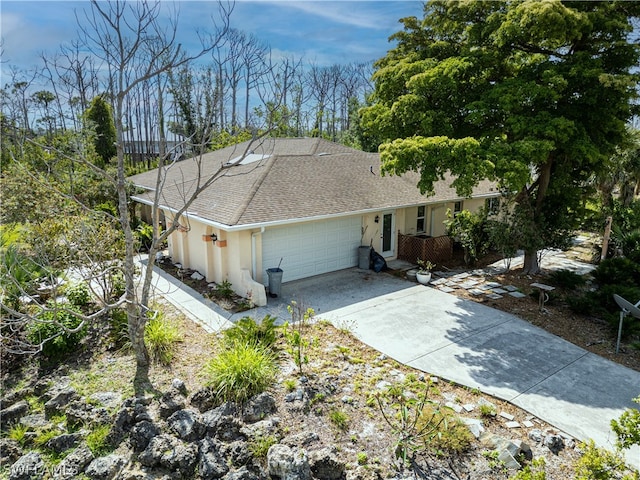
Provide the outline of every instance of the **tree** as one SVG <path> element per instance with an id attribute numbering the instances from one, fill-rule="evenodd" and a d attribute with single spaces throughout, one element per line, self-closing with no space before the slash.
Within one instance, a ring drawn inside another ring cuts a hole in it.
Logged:
<path id="1" fill-rule="evenodd" d="M 231 7 L 227 4 L 219 4 L 219 12 L 222 25 L 202 44 L 202 48 L 193 54 L 187 54 L 176 41 L 177 25 L 177 15 L 170 18 L 169 27 L 165 28 L 160 19 L 161 3 L 144 1 L 128 3 L 120 1 L 106 3 L 91 1 L 91 12 L 86 12 L 83 21 L 79 18 L 82 38 L 81 44 L 108 66 L 111 88 L 115 106 L 114 113 L 116 132 L 116 172 L 114 177 L 103 171 L 105 178 L 111 178 L 116 188 L 118 203 L 118 221 L 124 235 L 124 261 L 125 291 L 123 298 L 126 305 L 129 338 L 136 357 L 139 378 L 145 379 L 150 359 L 144 341 L 144 332 L 148 317 L 151 283 L 155 254 L 166 239 L 177 227 L 180 217 L 212 179 L 203 180 L 199 175 L 197 184 L 185 198 L 185 205 L 176 215 L 173 226 L 160 233 L 159 227 L 159 207 L 164 159 L 160 159 L 156 189 L 156 198 L 152 209 L 153 225 L 153 236 L 147 264 L 142 275 L 141 288 L 139 292 L 135 276 L 135 262 L 136 248 L 129 209 L 130 193 L 126 177 L 124 148 L 125 114 L 124 109 L 128 98 L 134 88 L 171 70 L 176 70 L 215 48 L 227 30 Z"/>
<path id="2" fill-rule="evenodd" d="M 94 132 L 94 137 L 93 141 L 96 152 L 101 159 L 101 166 L 107 165 L 116 154 L 116 131 L 110 106 L 101 96 L 96 96 L 92 101 L 84 116 L 90 127 Z"/>
<path id="3" fill-rule="evenodd" d="M 516 207 L 528 211 L 544 246 L 552 246 L 575 226 L 576 211 L 580 208 L 589 176 L 602 170 L 615 149 L 627 136 L 625 122 L 632 117 L 638 74 L 631 71 L 638 63 L 638 45 L 629 40 L 633 22 L 640 13 L 640 5 L 626 2 L 484 2 L 480 1 L 456 2 L 436 0 L 425 4 L 424 19 L 403 18 L 404 30 L 391 37 L 399 43 L 375 65 L 372 105 L 362 110 L 363 145 L 378 144 L 385 173 L 400 174 L 412 170 L 420 172 L 419 189 L 432 194 L 433 184 L 449 170 L 455 178 L 452 184 L 461 195 L 467 196 L 481 179 L 498 180 L 500 188 L 516 193 Z M 526 249 L 524 270 L 532 274 L 540 270 L 535 249 Z"/>

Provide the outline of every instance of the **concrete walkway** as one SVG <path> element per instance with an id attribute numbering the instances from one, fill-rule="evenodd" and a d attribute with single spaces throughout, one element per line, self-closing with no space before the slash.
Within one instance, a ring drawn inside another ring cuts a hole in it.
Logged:
<path id="1" fill-rule="evenodd" d="M 162 272 L 155 279 L 156 290 L 192 318 L 212 332 L 231 325 L 229 321 L 248 315 L 258 320 L 267 314 L 277 316 L 281 322 L 287 319 L 286 305 L 292 299 L 315 309 L 317 316 L 349 329 L 366 344 L 406 365 L 508 401 L 580 440 L 592 439 L 600 446 L 612 449 L 615 439 L 610 427 L 610 420 L 619 417 L 625 409 L 638 407 L 631 399 L 640 395 L 640 373 L 595 355 L 510 314 L 387 274 L 378 274 L 353 268 L 282 285 L 282 298 L 269 298 L 269 306 L 231 316 L 216 308 L 214 304 Z M 640 447 L 627 452 L 627 461 L 640 469 Z"/>

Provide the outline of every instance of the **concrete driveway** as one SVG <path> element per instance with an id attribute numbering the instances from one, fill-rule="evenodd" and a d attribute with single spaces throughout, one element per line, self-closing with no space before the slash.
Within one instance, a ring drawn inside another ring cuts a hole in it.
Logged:
<path id="1" fill-rule="evenodd" d="M 640 373 L 604 359 L 528 323 L 513 315 L 384 273 L 350 269 L 282 285 L 282 298 L 269 299 L 269 306 L 250 312 L 257 319 L 268 313 L 284 321 L 289 317 L 285 306 L 292 299 L 315 310 L 318 317 L 332 321 L 336 325 L 349 328 L 363 342 L 404 364 L 509 401 L 580 440 L 592 439 L 600 446 L 612 448 L 615 438 L 610 428 L 610 420 L 619 417 L 625 409 L 639 407 L 631 399 L 640 395 Z M 627 459 L 640 469 L 640 448 L 627 453 Z"/>

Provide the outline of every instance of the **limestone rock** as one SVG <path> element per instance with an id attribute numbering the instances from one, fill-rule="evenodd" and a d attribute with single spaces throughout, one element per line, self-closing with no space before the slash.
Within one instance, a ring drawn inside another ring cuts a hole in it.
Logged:
<path id="1" fill-rule="evenodd" d="M 213 391 L 210 387 L 207 387 L 194 392 L 189 399 L 190 405 L 196 408 L 201 412 L 205 412 L 212 409 L 216 404 L 217 400 Z"/>
<path id="2" fill-rule="evenodd" d="M 52 438 L 46 443 L 46 447 L 58 453 L 61 453 L 73 448 L 79 443 L 82 438 L 80 434 L 76 433 L 70 434 L 63 434 Z"/>
<path id="3" fill-rule="evenodd" d="M 314 451 L 309 454 L 309 462 L 311 471 L 315 479 L 322 480 L 339 480 L 345 477 L 345 464 L 339 460 L 338 453 L 335 447 L 326 447 L 319 450 Z"/>
<path id="4" fill-rule="evenodd" d="M 0 466 L 5 466 L 10 465 L 17 461 L 23 454 L 22 449 L 17 441 L 2 437 L 0 440 Z"/>
<path id="5" fill-rule="evenodd" d="M 262 478 L 248 470 L 247 467 L 244 466 L 239 469 L 233 472 L 229 472 L 224 476 L 223 480 L 259 480 Z"/>
<path id="6" fill-rule="evenodd" d="M 186 398 L 180 393 L 174 390 L 170 390 L 161 397 L 159 407 L 160 416 L 166 419 L 175 412 L 179 410 L 184 409 L 186 404 Z"/>
<path id="7" fill-rule="evenodd" d="M 115 478 L 122 469 L 126 463 L 125 459 L 118 455 L 114 454 L 111 454 L 103 457 L 96 458 L 90 462 L 85 471 L 86 475 L 93 480 L 110 480 Z"/>
<path id="8" fill-rule="evenodd" d="M 7 429 L 11 425 L 15 423 L 29 411 L 29 404 L 25 400 L 21 400 L 12 405 L 0 411 L 0 417 L 2 420 L 2 428 Z"/>
<path id="9" fill-rule="evenodd" d="M 243 412 L 243 418 L 244 422 L 251 423 L 256 422 L 263 419 L 276 411 L 276 403 L 274 398 L 271 394 L 264 392 L 250 399 Z"/>
<path id="10" fill-rule="evenodd" d="M 199 442 L 198 457 L 198 473 L 203 480 L 217 479 L 225 475 L 229 470 L 224 457 L 221 454 L 216 444 L 213 439 L 207 437 Z"/>
<path id="11" fill-rule="evenodd" d="M 289 435 L 280 442 L 291 447 L 304 447 L 316 442 L 319 441 L 319 437 L 317 433 L 309 431 L 305 431 Z"/>
<path id="12" fill-rule="evenodd" d="M 283 444 L 275 444 L 270 447 L 267 456 L 268 474 L 274 476 L 278 477 L 282 480 L 311 480 L 311 472 L 308 458 L 306 450 L 299 448 L 292 448 Z"/>
<path id="13" fill-rule="evenodd" d="M 26 415 L 20 418 L 20 423 L 29 428 L 33 430 L 42 429 L 49 425 L 48 421 L 43 413 L 36 413 L 34 414 Z M 4 423 L 4 417 L 3 420 Z"/>
<path id="14" fill-rule="evenodd" d="M 210 435 L 214 435 L 218 429 L 219 424 L 222 418 L 234 414 L 236 410 L 234 404 L 227 402 L 217 407 L 212 409 L 205 412 L 202 416 L 202 420 L 208 434 Z"/>
<path id="15" fill-rule="evenodd" d="M 547 434 L 544 438 L 543 443 L 551 452 L 557 455 L 564 447 L 564 442 L 563 438 L 559 435 L 553 434 Z"/>
<path id="16" fill-rule="evenodd" d="M 63 412 L 69 403 L 79 398 L 78 394 L 74 388 L 70 386 L 63 388 L 56 388 L 53 395 L 51 397 L 44 405 L 45 413 L 46 418 L 51 418 L 53 416 Z"/>
<path id="17" fill-rule="evenodd" d="M 43 478 L 44 476 L 46 466 L 40 454 L 36 452 L 30 452 L 20 457 L 11 467 L 9 475 L 9 480 L 29 480 L 37 478 Z"/>
<path id="18" fill-rule="evenodd" d="M 172 388 L 181 394 L 185 396 L 187 396 L 187 389 L 185 383 L 181 379 L 175 378 L 172 381 Z"/>
<path id="19" fill-rule="evenodd" d="M 78 476 L 84 469 L 95 458 L 87 445 L 82 445 L 77 448 L 61 461 L 54 472 L 53 478 L 56 480 L 69 480 Z"/>
<path id="20" fill-rule="evenodd" d="M 198 448 L 196 444 L 186 444 L 178 439 L 169 435 L 163 434 L 151 439 L 148 446 L 139 456 L 139 460 L 142 465 L 153 467 L 162 467 L 188 477 L 192 474 L 196 465 Z"/>
<path id="21" fill-rule="evenodd" d="M 90 395 L 89 399 L 93 401 L 98 403 L 104 407 L 108 409 L 115 409 L 121 406 L 122 400 L 122 395 L 117 392 L 98 392 Z"/>
<path id="22" fill-rule="evenodd" d="M 205 431 L 205 427 L 202 421 L 201 415 L 197 412 L 192 410 L 183 409 L 175 412 L 166 420 L 170 428 L 182 439 L 186 441 L 196 441 L 201 439 L 204 435 Z"/>
<path id="23" fill-rule="evenodd" d="M 132 447 L 135 452 L 140 452 L 146 449 L 152 438 L 160 434 L 159 429 L 152 423 L 146 420 L 138 423 L 133 426 L 129 434 L 129 440 Z"/>

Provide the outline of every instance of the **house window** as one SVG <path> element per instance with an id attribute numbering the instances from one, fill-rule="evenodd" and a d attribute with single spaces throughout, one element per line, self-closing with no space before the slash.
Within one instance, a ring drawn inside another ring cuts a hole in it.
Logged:
<path id="1" fill-rule="evenodd" d="M 425 217 L 426 207 L 424 206 L 418 206 L 417 212 L 416 229 L 417 233 L 424 233 L 425 231 Z"/>
<path id="2" fill-rule="evenodd" d="M 488 214 L 496 214 L 499 212 L 500 202 L 500 198 L 498 197 L 494 197 L 490 198 L 485 199 L 485 209 Z"/>
<path id="3" fill-rule="evenodd" d="M 456 216 L 462 211 L 463 207 L 463 203 L 462 201 L 458 201 L 454 203 L 454 207 L 453 211 L 454 217 Z"/>

